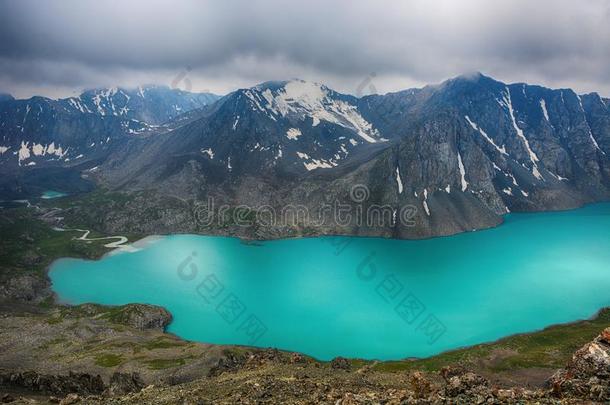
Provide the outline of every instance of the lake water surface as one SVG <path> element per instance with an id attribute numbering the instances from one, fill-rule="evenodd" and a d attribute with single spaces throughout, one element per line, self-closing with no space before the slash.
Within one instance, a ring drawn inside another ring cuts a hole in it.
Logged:
<path id="1" fill-rule="evenodd" d="M 505 224 L 494 229 L 420 241 L 408 241 L 361 238 L 328 237 L 248 243 L 233 238 L 180 235 L 164 237 L 136 252 L 113 253 L 98 261 L 62 258 L 52 265 L 50 275 L 54 289 L 63 301 L 75 304 L 87 302 L 116 305 L 137 302 L 165 306 L 175 317 L 168 331 L 190 340 L 222 344 L 243 344 L 299 351 L 324 360 L 339 356 L 384 359 L 428 356 L 450 349 L 493 340 L 511 334 L 536 330 L 552 324 L 592 317 L 601 307 L 610 306 L 610 204 L 596 204 L 581 209 L 563 212 L 507 215 Z"/>

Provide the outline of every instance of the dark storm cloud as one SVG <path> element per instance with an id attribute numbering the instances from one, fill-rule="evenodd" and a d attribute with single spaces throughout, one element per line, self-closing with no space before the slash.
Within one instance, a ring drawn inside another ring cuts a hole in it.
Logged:
<path id="1" fill-rule="evenodd" d="M 388 91 L 445 79 L 465 72 L 481 71 L 504 80 L 537 82 L 551 86 L 573 87 L 580 91 L 598 90 L 610 96 L 610 8 L 606 0 L 538 0 L 489 0 L 321 1 L 136 1 L 18 1 L 0 0 L 0 88 L 17 93 L 66 93 L 78 88 L 111 85 L 133 85 L 143 82 L 167 83 L 188 66 L 194 69 L 189 73 L 196 89 L 208 88 L 220 93 L 266 80 L 299 77 L 326 83 L 342 91 L 353 92 L 359 83 L 372 72 L 376 72 L 375 85 L 379 91 Z"/>

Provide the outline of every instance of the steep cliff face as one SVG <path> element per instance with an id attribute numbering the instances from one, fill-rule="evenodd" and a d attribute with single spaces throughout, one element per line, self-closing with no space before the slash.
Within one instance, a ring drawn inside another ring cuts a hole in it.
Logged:
<path id="1" fill-rule="evenodd" d="M 364 102 L 365 108 L 374 108 L 363 115 L 393 133 L 399 144 L 381 156 L 383 164 L 376 179 L 385 179 L 385 187 L 394 187 L 399 200 L 419 207 L 420 218 L 414 229 L 401 230 L 401 235 L 437 235 L 491 226 L 499 222 L 499 215 L 509 212 L 574 208 L 587 202 L 608 198 L 609 175 L 608 144 L 608 111 L 598 95 L 579 96 L 571 90 L 554 90 L 520 84 L 506 85 L 480 75 L 474 77 L 454 79 L 435 87 L 387 96 L 373 96 L 374 102 Z M 383 121 L 377 110 L 391 111 L 400 105 L 408 119 L 398 122 Z M 401 187 L 396 184 L 396 173 L 400 173 Z"/>

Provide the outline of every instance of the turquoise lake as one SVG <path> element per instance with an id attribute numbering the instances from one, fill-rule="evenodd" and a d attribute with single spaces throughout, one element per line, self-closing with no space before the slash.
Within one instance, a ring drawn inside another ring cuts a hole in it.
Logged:
<path id="1" fill-rule="evenodd" d="M 63 302 L 75 304 L 90 302 L 115 305 L 137 302 L 162 305 L 175 316 L 168 331 L 190 340 L 221 344 L 240 344 L 299 351 L 324 360 L 339 356 L 384 360 L 427 356 L 451 349 L 497 339 L 511 334 L 537 330 L 549 325 L 592 317 L 601 307 L 610 306 L 610 204 L 595 204 L 581 209 L 562 212 L 506 215 L 504 225 L 494 229 L 420 241 L 409 241 L 362 238 L 328 237 L 248 243 L 233 238 L 180 235 L 163 237 L 134 252 L 113 253 L 98 261 L 64 258 L 53 263 L 50 272 L 53 288 Z"/>

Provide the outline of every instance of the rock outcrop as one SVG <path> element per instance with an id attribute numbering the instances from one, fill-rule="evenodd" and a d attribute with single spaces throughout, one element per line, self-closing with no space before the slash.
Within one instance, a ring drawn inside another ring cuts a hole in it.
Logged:
<path id="1" fill-rule="evenodd" d="M 52 295 L 49 282 L 44 278 L 37 274 L 33 273 L 24 273 L 15 275 L 11 274 L 0 277 L 0 300 L 13 301 L 25 303 L 38 303 L 46 299 Z"/>
<path id="2" fill-rule="evenodd" d="M 147 330 L 152 329 L 163 330 L 172 322 L 172 314 L 163 307 L 145 304 L 128 304 L 113 311 L 108 315 L 112 321 L 128 325 L 140 330 Z"/>
<path id="3" fill-rule="evenodd" d="M 0 387 L 15 387 L 25 389 L 37 393 L 57 395 L 63 396 L 71 393 L 92 394 L 101 394 L 106 388 L 101 376 L 84 373 L 75 373 L 71 372 L 66 375 L 56 375 L 40 374 L 34 371 L 12 373 L 8 372 L 0 373 Z"/>
<path id="4" fill-rule="evenodd" d="M 133 392 L 137 392 L 146 386 L 138 373 L 125 373 L 115 372 L 111 377 L 107 391 L 105 393 L 111 396 L 124 395 Z"/>
<path id="5" fill-rule="evenodd" d="M 570 362 L 565 369 L 559 371 L 548 381 L 553 393 L 558 397 L 571 396 L 589 400 L 600 401 L 610 401 L 610 328 L 606 328 L 594 341 L 587 344 L 577 351 L 573 356 Z"/>
<path id="6" fill-rule="evenodd" d="M 335 357 L 331 362 L 331 368 L 341 370 L 350 370 L 351 366 L 348 359 L 341 357 Z"/>

